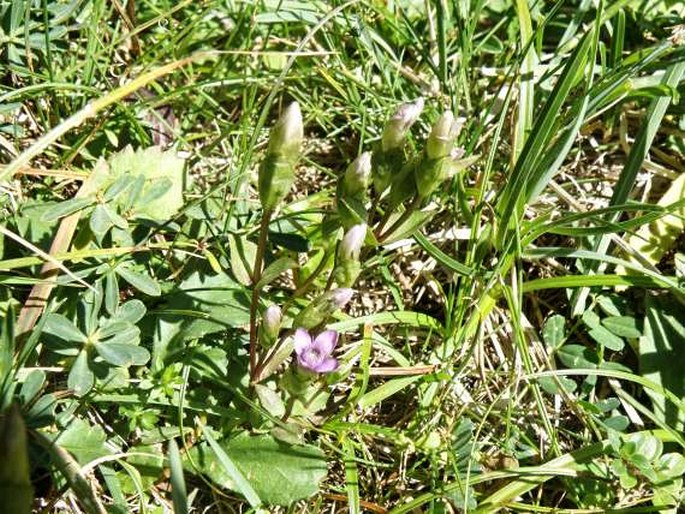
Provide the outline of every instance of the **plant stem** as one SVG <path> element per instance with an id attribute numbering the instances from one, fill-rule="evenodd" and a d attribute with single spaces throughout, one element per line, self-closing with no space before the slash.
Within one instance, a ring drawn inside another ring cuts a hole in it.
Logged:
<path id="1" fill-rule="evenodd" d="M 420 205 L 421 200 L 417 195 L 412 202 L 400 216 L 393 224 L 389 229 L 382 233 L 380 233 L 380 230 L 383 226 L 379 227 L 379 232 L 376 236 L 379 243 L 381 243 L 390 235 L 400 227 Z"/>
<path id="2" fill-rule="evenodd" d="M 268 228 L 273 211 L 267 210 L 263 214 L 260 227 L 260 231 L 258 244 L 252 276 L 253 288 L 250 309 L 250 338 L 249 347 L 250 375 L 251 381 L 254 377 L 257 365 L 257 314 L 260 288 L 257 287 L 262 273 L 262 268 L 267 240 Z"/>

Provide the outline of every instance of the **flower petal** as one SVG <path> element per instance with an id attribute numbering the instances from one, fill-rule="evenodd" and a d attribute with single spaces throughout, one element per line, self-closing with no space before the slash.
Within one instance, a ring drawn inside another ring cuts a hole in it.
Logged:
<path id="1" fill-rule="evenodd" d="M 338 361 L 333 358 L 326 359 L 316 367 L 316 371 L 320 373 L 326 373 L 334 371 L 338 368 Z"/>
<path id="2" fill-rule="evenodd" d="M 319 352 L 327 356 L 330 356 L 337 343 L 338 337 L 338 333 L 333 330 L 328 330 L 319 334 L 315 339 L 312 345 L 319 350 Z"/>
<path id="3" fill-rule="evenodd" d="M 311 337 L 307 330 L 302 328 L 298 328 L 295 333 L 293 337 L 294 348 L 297 355 L 301 355 L 304 351 L 312 345 Z"/>

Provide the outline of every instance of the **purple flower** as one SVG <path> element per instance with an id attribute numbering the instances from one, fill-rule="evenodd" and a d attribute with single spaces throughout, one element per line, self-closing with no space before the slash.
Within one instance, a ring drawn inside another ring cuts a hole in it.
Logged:
<path id="1" fill-rule="evenodd" d="M 338 366 L 338 361 L 334 358 L 331 355 L 337 343 L 338 337 L 338 333 L 330 329 L 321 333 L 312 341 L 311 336 L 307 330 L 299 327 L 294 334 L 294 346 L 298 364 L 303 369 L 316 373 L 328 373 L 336 370 Z"/>

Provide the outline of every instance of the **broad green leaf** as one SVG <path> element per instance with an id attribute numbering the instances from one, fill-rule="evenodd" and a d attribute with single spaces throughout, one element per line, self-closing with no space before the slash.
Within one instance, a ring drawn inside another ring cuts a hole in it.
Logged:
<path id="1" fill-rule="evenodd" d="M 602 319 L 602 325 L 615 335 L 627 338 L 638 338 L 642 335 L 641 331 L 637 329 L 637 323 L 634 317 L 628 316 L 613 316 Z"/>
<path id="2" fill-rule="evenodd" d="M 254 388 L 261 404 L 266 410 L 271 415 L 278 418 L 282 417 L 285 413 L 286 409 L 280 394 L 276 391 L 262 384 L 256 384 Z"/>
<path id="3" fill-rule="evenodd" d="M 293 233 L 289 233 L 269 231 L 268 235 L 269 241 L 276 245 L 297 253 L 308 253 L 311 249 L 311 245 L 308 239 L 305 238 L 298 234 Z"/>
<path id="4" fill-rule="evenodd" d="M 545 323 L 542 334 L 544 341 L 550 349 L 555 350 L 561 346 L 565 338 L 565 318 L 560 315 L 552 315 Z"/>
<path id="5" fill-rule="evenodd" d="M 598 326 L 591 329 L 588 333 L 597 343 L 613 351 L 621 351 L 625 345 L 623 339 L 617 336 L 602 326 Z"/>
<path id="6" fill-rule="evenodd" d="M 77 396 L 84 396 L 93 386 L 95 378 L 93 372 L 89 367 L 87 350 L 84 349 L 79 352 L 74 362 L 73 363 L 68 376 L 67 386 L 74 391 Z"/>
<path id="7" fill-rule="evenodd" d="M 685 458 L 682 454 L 676 453 L 667 453 L 660 457 L 657 463 L 658 470 L 662 477 L 667 480 L 679 477 L 685 473 Z"/>
<path id="8" fill-rule="evenodd" d="M 124 266 L 119 266 L 115 268 L 116 273 L 132 286 L 142 292 L 150 296 L 159 296 L 161 293 L 160 285 L 155 280 L 148 276 L 148 275 L 136 272 Z"/>
<path id="9" fill-rule="evenodd" d="M 185 163 L 174 150 L 165 151 L 155 146 L 144 149 L 134 150 L 129 146 L 109 160 L 109 177 L 112 184 L 123 176 L 130 176 L 131 183 L 135 185 L 137 176 L 142 175 L 144 182 L 141 190 L 137 190 L 132 207 L 136 216 L 161 221 L 167 221 L 176 215 L 183 205 L 184 167 Z"/>
<path id="10" fill-rule="evenodd" d="M 76 417 L 55 439 L 55 443 L 71 453 L 80 464 L 84 465 L 100 457 L 111 454 L 111 452 L 105 447 L 106 435 L 102 427 L 98 425 L 91 426 L 88 422 L 80 418 Z"/>
<path id="11" fill-rule="evenodd" d="M 252 507 L 258 507 L 262 502 L 262 500 L 253 487 L 251 483 L 247 481 L 244 475 L 236 465 L 231 457 L 229 457 L 225 450 L 214 438 L 209 430 L 203 427 L 203 434 L 209 444 L 214 460 L 216 474 L 214 476 L 206 471 L 212 479 L 216 481 L 217 476 L 223 476 L 218 483 L 228 488 L 235 489 L 243 495 Z M 250 478 L 254 481 L 254 474 Z"/>
<path id="12" fill-rule="evenodd" d="M 231 327 L 246 327 L 249 323 L 249 299 L 246 289 L 223 273 L 215 275 L 205 272 L 195 272 L 179 284 L 175 292 L 167 296 L 167 304 L 158 309 L 161 318 L 165 324 L 173 324 L 175 328 L 169 326 L 164 328 L 171 330 L 170 335 L 182 330 L 183 337 L 189 339 L 199 338 L 207 334 L 224 330 Z"/>
<path id="13" fill-rule="evenodd" d="M 567 377 L 559 376 L 556 381 L 551 377 L 541 377 L 537 380 L 544 391 L 550 394 L 561 394 L 563 390 L 568 393 L 574 392 L 578 384 Z"/>
<path id="14" fill-rule="evenodd" d="M 145 304 L 142 301 L 135 299 L 126 302 L 120 306 L 116 312 L 116 319 L 130 323 L 136 323 L 141 319 L 142 319 L 146 312 Z"/>
<path id="15" fill-rule="evenodd" d="M 590 350 L 584 346 L 572 344 L 568 344 L 561 347 L 557 353 L 557 355 L 563 364 L 569 368 L 573 369 L 584 368 L 588 368 L 592 369 L 597 367 L 597 356 Z"/>
<path id="16" fill-rule="evenodd" d="M 46 332 L 54 335 L 66 341 L 83 343 L 88 339 L 71 321 L 61 314 L 51 313 L 48 317 L 44 330 Z"/>
<path id="17" fill-rule="evenodd" d="M 683 305 L 676 301 L 664 298 L 655 298 L 648 296 L 645 303 L 646 311 L 644 334 L 639 341 L 639 352 L 640 374 L 666 389 L 681 399 L 685 399 L 685 383 L 682 378 L 685 374 L 685 321 L 683 317 Z M 659 394 L 650 390 L 646 390 L 652 400 L 655 414 L 659 420 L 681 431 L 685 428 L 685 411 L 679 409 Z"/>
<path id="18" fill-rule="evenodd" d="M 289 505 L 296 501 L 316 494 L 319 490 L 319 483 L 326 476 L 327 466 L 324 454 L 317 447 L 309 445 L 292 446 L 279 442 L 269 435 L 252 436 L 242 434 L 230 440 L 218 442 L 222 448 L 244 477 L 248 479 L 250 484 L 261 500 L 268 504 L 281 505 Z M 198 461 L 203 472 L 216 483 L 230 489 L 237 490 L 234 479 L 228 475 L 209 448 L 203 445 L 198 450 Z"/>
<path id="19" fill-rule="evenodd" d="M 133 365 L 138 366 L 144 365 L 150 359 L 150 355 L 147 349 L 136 345 L 119 343 L 103 342 L 105 343 L 95 343 L 94 345 L 97 352 L 105 361 L 116 366 L 128 367 Z"/>
<path id="20" fill-rule="evenodd" d="M 89 225 L 92 232 L 97 236 L 103 236 L 113 225 L 113 223 L 106 208 L 103 204 L 97 204 L 91 214 L 89 221 Z"/>

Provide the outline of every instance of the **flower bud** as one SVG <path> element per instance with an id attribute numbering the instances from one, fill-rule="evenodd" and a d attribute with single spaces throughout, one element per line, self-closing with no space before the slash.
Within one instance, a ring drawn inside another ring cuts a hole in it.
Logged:
<path id="1" fill-rule="evenodd" d="M 282 321 L 282 313 L 280 307 L 274 304 L 273 304 L 267 308 L 263 316 L 262 322 L 263 332 L 266 338 L 274 342 L 277 339 L 280 329 Z"/>
<path id="2" fill-rule="evenodd" d="M 300 148 L 303 138 L 303 123 L 301 111 L 298 102 L 293 102 L 286 108 L 277 122 L 271 130 L 270 135 L 267 153 L 272 154 L 279 154 L 292 156 L 292 160 L 296 160 L 299 155 Z"/>
<path id="3" fill-rule="evenodd" d="M 298 104 L 295 102 L 288 106 L 281 117 L 271 131 L 266 155 L 259 168 L 258 184 L 260 199 L 264 210 L 274 210 L 290 191 L 295 177 L 294 168 L 298 159 L 303 137 L 303 128 L 301 112 Z"/>
<path id="4" fill-rule="evenodd" d="M 368 201 L 368 188 L 371 171 L 371 152 L 365 152 L 356 158 L 348 167 L 346 171 L 339 180 L 336 197 L 336 204 L 339 217 L 344 227 L 348 228 L 361 222 L 366 221 L 368 215 L 366 210 L 366 206 Z"/>
<path id="5" fill-rule="evenodd" d="M 413 103 L 408 103 L 401 105 L 387 123 L 382 135 L 381 144 L 382 151 L 386 152 L 403 146 L 405 136 L 410 127 L 417 121 L 423 110 L 424 106 L 424 101 L 421 96 Z"/>
<path id="6" fill-rule="evenodd" d="M 348 288 L 339 288 L 328 292 L 316 298 L 296 316 L 293 321 L 293 325 L 307 329 L 311 329 L 325 322 L 327 318 L 337 310 L 343 308 L 351 299 L 355 290 Z"/>
<path id="7" fill-rule="evenodd" d="M 426 153 L 429 159 L 438 159 L 447 156 L 450 152 L 460 131 L 463 124 L 463 119 L 459 118 L 456 121 L 451 111 L 447 110 L 440 117 L 434 125 L 426 143 Z"/>
<path id="8" fill-rule="evenodd" d="M 339 247 L 338 256 L 340 261 L 358 261 L 361 249 L 364 243 L 367 231 L 367 224 L 358 224 L 349 229 L 346 234 L 345 234 Z"/>
<path id="9" fill-rule="evenodd" d="M 416 184 L 418 196 L 423 199 L 429 196 L 446 180 L 454 176 L 456 172 L 466 168 L 478 160 L 478 156 L 473 156 L 463 159 L 464 151 L 462 148 L 456 148 L 451 150 L 448 156 L 438 159 L 434 159 L 424 158 L 414 171 L 414 177 Z"/>
<path id="10" fill-rule="evenodd" d="M 371 172 L 371 152 L 365 152 L 360 155 L 349 165 L 344 174 L 341 181 L 340 194 L 347 197 L 352 196 L 365 195 L 367 191 Z"/>
<path id="11" fill-rule="evenodd" d="M 375 192 L 379 196 L 390 186 L 394 176 L 405 165 L 404 142 L 407 132 L 420 116 L 424 106 L 424 98 L 419 98 L 413 103 L 403 104 L 389 120 L 383 132 L 380 143 L 372 154 L 372 173 Z"/>

